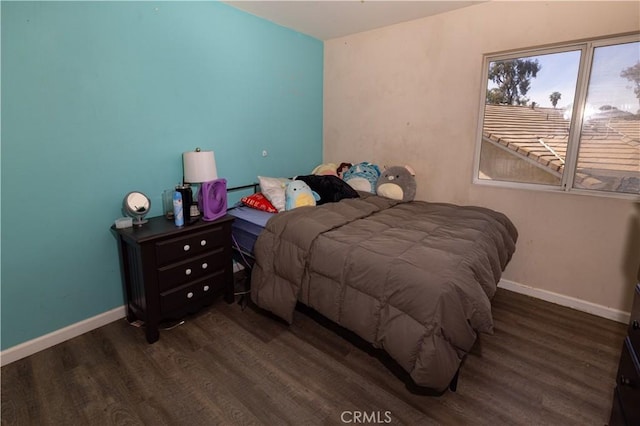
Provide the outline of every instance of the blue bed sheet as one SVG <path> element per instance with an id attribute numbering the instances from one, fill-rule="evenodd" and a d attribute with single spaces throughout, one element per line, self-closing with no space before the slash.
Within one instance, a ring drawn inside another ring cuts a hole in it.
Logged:
<path id="1" fill-rule="evenodd" d="M 268 220 L 276 214 L 262 211 L 242 205 L 229 209 L 228 214 L 232 215 L 236 218 L 233 223 L 232 228 L 232 233 L 234 240 L 234 246 L 245 254 L 253 256 L 253 249 L 255 242 L 265 226 Z"/>

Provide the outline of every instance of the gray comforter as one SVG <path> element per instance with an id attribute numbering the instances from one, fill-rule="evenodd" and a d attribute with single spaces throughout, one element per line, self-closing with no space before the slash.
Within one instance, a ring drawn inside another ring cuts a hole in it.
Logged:
<path id="1" fill-rule="evenodd" d="M 491 300 L 502 272 L 515 250 L 517 231 L 506 215 L 487 209 L 416 201 L 403 203 L 376 196 L 367 196 L 314 207 L 303 207 L 275 215 L 268 223 L 255 244 L 255 265 L 252 275 L 252 301 L 291 323 L 296 302 L 300 301 L 340 325 L 354 332 L 377 348 L 382 348 L 409 373 L 415 384 L 438 390 L 446 389 L 475 340 L 477 331 L 492 333 Z"/>

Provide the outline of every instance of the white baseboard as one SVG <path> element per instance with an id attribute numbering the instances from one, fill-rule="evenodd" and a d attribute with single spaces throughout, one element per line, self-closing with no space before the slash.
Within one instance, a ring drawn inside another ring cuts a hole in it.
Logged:
<path id="1" fill-rule="evenodd" d="M 71 325 L 34 339 L 15 346 L 5 350 L 0 353 L 0 365 L 3 366 L 43 350 L 97 328 L 125 317 L 126 313 L 125 307 L 122 306 Z"/>
<path id="2" fill-rule="evenodd" d="M 628 324 L 630 319 L 630 313 L 597 304 L 572 297 L 528 286 L 512 281 L 501 279 L 497 286 L 517 293 L 522 294 L 587 313 L 618 322 Z"/>
<path id="3" fill-rule="evenodd" d="M 125 317 L 126 313 L 125 307 L 122 306 L 79 322 L 0 352 L 0 365 L 3 366 L 38 352 Z M 570 308 L 622 323 L 628 324 L 630 317 L 630 313 L 603 306 L 568 296 L 528 286 L 501 278 L 498 287 Z"/>

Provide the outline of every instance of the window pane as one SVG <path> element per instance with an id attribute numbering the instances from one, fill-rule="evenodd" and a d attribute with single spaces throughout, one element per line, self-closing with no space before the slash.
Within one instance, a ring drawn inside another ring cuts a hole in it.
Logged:
<path id="1" fill-rule="evenodd" d="M 574 187 L 586 189 L 636 194 L 640 192 L 640 42 L 595 47 L 584 112 Z"/>
<path id="2" fill-rule="evenodd" d="M 489 62 L 486 102 L 485 106 L 478 178 L 482 179 L 553 185 L 560 185 L 564 169 L 570 126 L 570 114 L 566 114 L 572 107 L 576 87 L 580 57 L 580 50 Z"/>

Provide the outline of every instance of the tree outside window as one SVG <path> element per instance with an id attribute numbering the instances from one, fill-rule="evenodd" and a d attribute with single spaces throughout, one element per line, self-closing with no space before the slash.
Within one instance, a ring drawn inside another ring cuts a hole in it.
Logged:
<path id="1" fill-rule="evenodd" d="M 638 36 L 632 36 L 570 45 L 502 56 L 485 57 L 486 88 L 484 96 L 485 102 L 481 118 L 481 131 L 476 168 L 476 182 L 505 182 L 566 191 L 577 190 L 599 193 L 638 196 L 640 192 L 640 44 Z M 578 87 L 579 77 L 585 79 L 589 84 Z"/>

